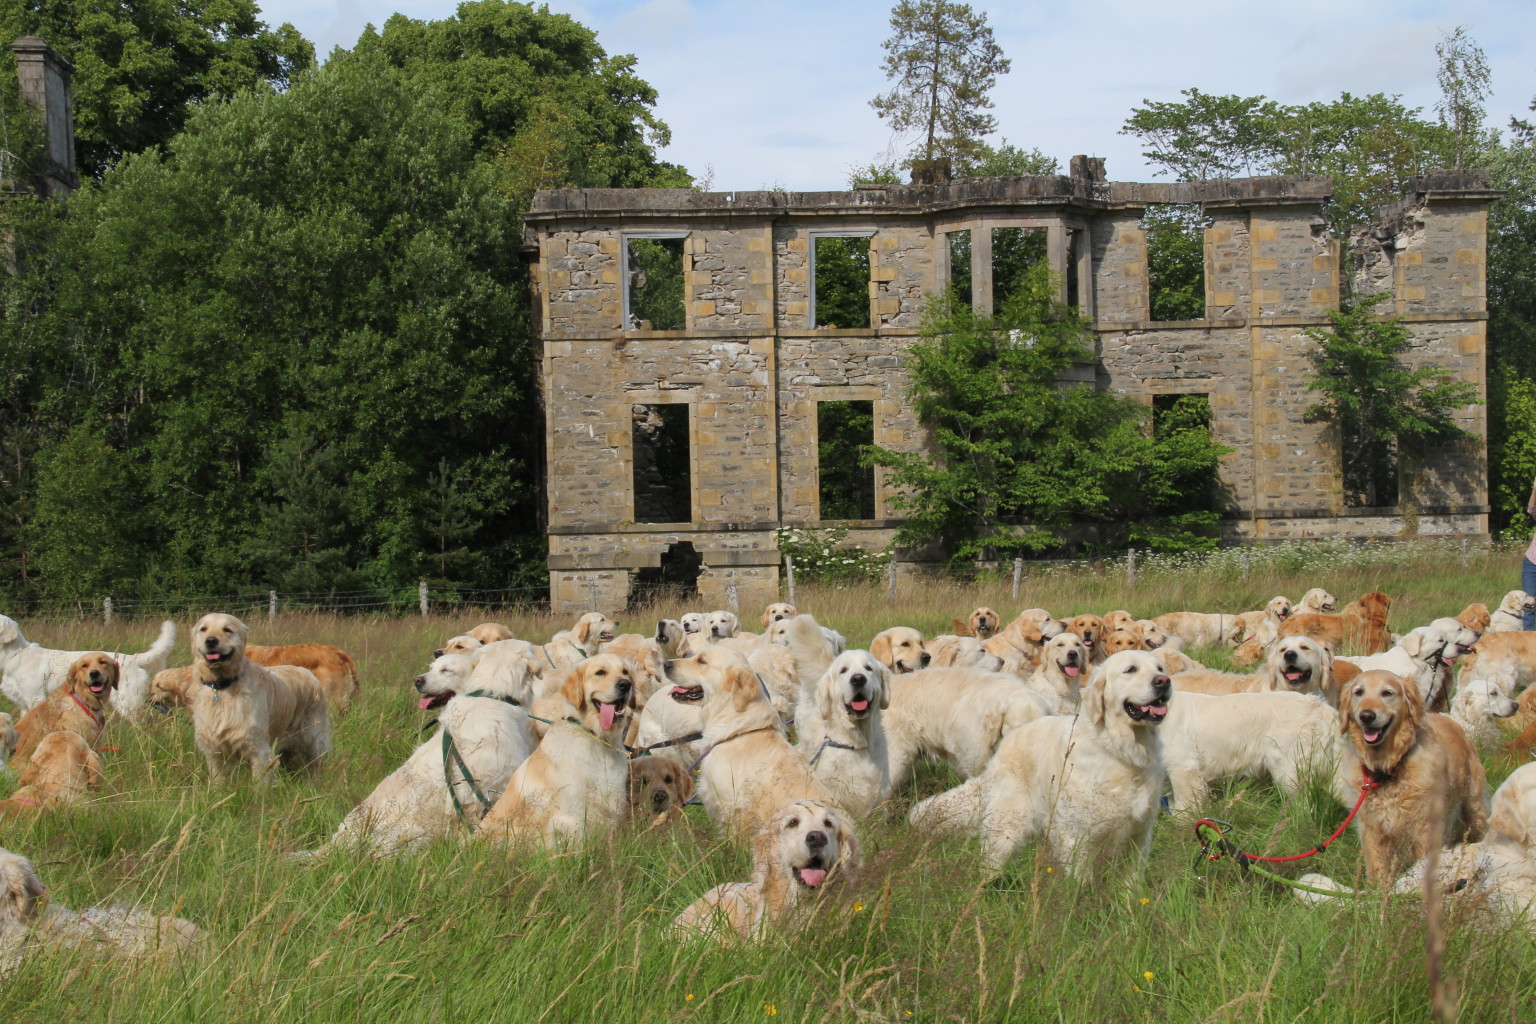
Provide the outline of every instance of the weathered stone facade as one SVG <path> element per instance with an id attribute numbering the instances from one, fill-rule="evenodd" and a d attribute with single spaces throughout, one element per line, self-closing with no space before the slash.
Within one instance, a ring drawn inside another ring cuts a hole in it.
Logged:
<path id="1" fill-rule="evenodd" d="M 563 190 L 538 193 L 526 223 L 543 351 L 542 384 L 546 411 L 551 593 L 554 609 L 620 608 L 628 596 L 630 570 L 657 565 L 670 545 L 687 540 L 703 555 L 700 604 L 753 609 L 778 597 L 777 527 L 821 523 L 816 409 L 824 401 L 871 401 L 875 444 L 920 451 L 925 436 L 904 401 L 904 361 L 927 297 L 949 280 L 949 232 L 970 230 L 973 301 L 991 308 L 991 228 L 1041 228 L 1049 261 L 1093 322 L 1098 338 L 1096 385 L 1151 400 L 1159 394 L 1208 394 L 1214 435 L 1231 448 L 1221 474 L 1231 505 L 1224 529 L 1229 539 L 1267 540 L 1315 536 L 1483 535 L 1487 529 L 1484 407 L 1462 409 L 1458 420 L 1476 437 L 1415 469 L 1413 493 L 1401 508 L 1345 508 L 1340 453 L 1328 427 L 1305 420 L 1313 343 L 1305 334 L 1339 304 L 1342 245 L 1329 237 L 1321 211 L 1332 184 L 1321 177 L 1254 178 L 1183 184 L 1110 183 L 1099 162 L 1077 158 L 1070 176 L 986 179 L 830 193 L 698 193 L 687 190 Z M 1484 388 L 1486 207 L 1494 195 L 1479 172 L 1428 175 L 1357 242 L 1356 288 L 1389 291 L 1414 336 L 1412 356 Z M 1150 322 L 1146 237 L 1139 220 L 1153 203 L 1199 204 L 1205 216 L 1206 317 L 1177 323 Z M 692 517 L 687 523 L 637 523 L 633 467 L 636 406 L 687 404 Z M 683 237 L 685 331 L 630 330 L 623 266 L 629 238 Z M 815 239 L 824 235 L 869 238 L 869 329 L 815 328 Z M 859 544 L 885 545 L 895 528 L 878 478 L 875 519 L 848 524 Z"/>

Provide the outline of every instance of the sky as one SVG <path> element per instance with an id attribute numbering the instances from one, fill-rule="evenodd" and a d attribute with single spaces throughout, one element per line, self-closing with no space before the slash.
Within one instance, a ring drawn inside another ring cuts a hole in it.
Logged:
<path id="1" fill-rule="evenodd" d="M 1493 93 L 1487 103 L 1490 124 L 1505 127 L 1511 116 L 1527 116 L 1536 91 L 1536 4 L 1528 0 L 1288 0 L 1283 4 L 1245 0 L 1179 0 L 1085 0 L 1049 4 L 1020 0 L 1009 4 L 972 3 L 988 20 L 1013 69 L 991 91 L 1000 131 L 991 139 L 1041 149 L 1065 166 L 1074 153 L 1105 157 L 1111 180 L 1158 180 L 1133 138 L 1118 133 L 1126 118 L 1144 100 L 1177 100 L 1181 89 L 1266 96 L 1287 104 L 1336 99 L 1341 92 L 1396 94 L 1431 113 L 1437 98 L 1435 43 L 1456 26 L 1465 26 L 1489 59 Z M 659 91 L 657 114 L 673 131 L 662 158 L 681 164 L 716 190 L 784 188 L 795 191 L 846 188 L 851 168 L 906 151 L 910 141 L 894 139 L 868 103 L 887 88 L 881 44 L 890 34 L 888 3 L 824 0 L 549 0 L 548 6 L 594 29 L 607 52 L 635 54 L 638 74 Z M 292 22 L 323 57 L 335 46 L 350 47 L 368 23 L 380 26 L 394 12 L 429 21 L 450 17 L 458 5 L 450 0 L 334 1 L 270 0 L 261 6 L 268 23 Z"/>

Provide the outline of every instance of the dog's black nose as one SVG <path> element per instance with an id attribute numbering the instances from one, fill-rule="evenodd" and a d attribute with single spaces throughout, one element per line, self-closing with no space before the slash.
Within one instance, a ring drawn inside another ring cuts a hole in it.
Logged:
<path id="1" fill-rule="evenodd" d="M 417 690 L 421 690 L 425 686 L 426 676 L 423 674 L 414 678 L 414 686 Z"/>
<path id="2" fill-rule="evenodd" d="M 931 655 L 925 651 L 920 655 L 920 663 L 922 667 L 927 667 L 931 661 Z"/>
<path id="3" fill-rule="evenodd" d="M 815 850 L 821 850 L 828 844 L 828 838 L 824 832 L 817 830 L 807 834 L 805 838 L 805 843 L 808 849 Z"/>
<path id="4" fill-rule="evenodd" d="M 669 794 L 664 790 L 659 789 L 653 790 L 651 800 L 653 807 L 659 810 L 665 807 L 669 801 Z"/>
<path id="5" fill-rule="evenodd" d="M 1377 716 L 1373 710 L 1365 709 L 1358 712 L 1357 717 L 1362 724 L 1368 725 L 1373 724 Z"/>
<path id="6" fill-rule="evenodd" d="M 214 636 L 207 636 L 204 641 L 204 645 L 206 649 L 214 649 L 218 644 L 218 639 Z"/>
<path id="7" fill-rule="evenodd" d="M 88 673 L 88 677 L 91 682 L 99 682 L 101 679 L 101 674 L 99 670 L 92 670 Z"/>
<path id="8" fill-rule="evenodd" d="M 1166 696 L 1171 690 L 1171 678 L 1165 675 L 1156 675 L 1152 681 L 1154 691 L 1160 696 Z"/>
<path id="9" fill-rule="evenodd" d="M 1298 657 L 1297 651 L 1293 649 L 1287 649 L 1284 653 L 1283 660 L 1288 663 L 1294 663 Z"/>
<path id="10" fill-rule="evenodd" d="M 861 673 L 857 673 L 851 676 L 849 680 L 851 685 L 856 688 L 863 688 L 867 683 L 867 677 Z"/>
<path id="11" fill-rule="evenodd" d="M 627 696 L 633 688 L 632 682 L 626 678 L 621 678 L 616 685 L 616 687 L 621 696 Z"/>
<path id="12" fill-rule="evenodd" d="M 434 659 L 442 657 L 445 653 L 443 649 L 438 649 L 433 652 Z"/>
<path id="13" fill-rule="evenodd" d="M 1069 649 L 1066 655 L 1066 660 L 1069 665 L 1075 665 L 1079 659 L 1079 653 L 1077 649 Z"/>

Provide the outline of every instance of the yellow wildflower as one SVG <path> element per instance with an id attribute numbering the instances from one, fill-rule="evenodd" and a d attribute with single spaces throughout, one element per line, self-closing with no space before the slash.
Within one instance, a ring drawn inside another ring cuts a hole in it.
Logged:
<path id="1" fill-rule="evenodd" d="M 860 901 L 856 901 L 853 905 L 853 912 L 857 913 L 862 912 L 864 908 L 864 904 Z"/>
<path id="2" fill-rule="evenodd" d="M 1144 897 L 1140 899 L 1140 903 L 1142 906 L 1146 906 L 1150 904 L 1150 899 Z"/>
<path id="3" fill-rule="evenodd" d="M 685 994 L 685 1001 L 690 1002 L 694 1001 L 695 996 L 692 992 Z"/>
<path id="4" fill-rule="evenodd" d="M 1151 971 L 1144 971 L 1142 975 L 1145 981 L 1151 982 L 1155 977 L 1155 973 Z"/>
<path id="5" fill-rule="evenodd" d="M 775 1004 L 764 1004 L 765 1013 L 770 1016 L 776 1016 L 778 1011 Z"/>

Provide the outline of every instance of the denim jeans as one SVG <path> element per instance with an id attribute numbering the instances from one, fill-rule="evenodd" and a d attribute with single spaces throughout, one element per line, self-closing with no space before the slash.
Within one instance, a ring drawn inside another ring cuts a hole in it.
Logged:
<path id="1" fill-rule="evenodd" d="M 1536 566 L 1526 557 L 1522 559 L 1521 589 L 1528 594 L 1536 593 Z M 1528 631 L 1536 629 L 1536 609 L 1523 611 L 1523 628 Z"/>

